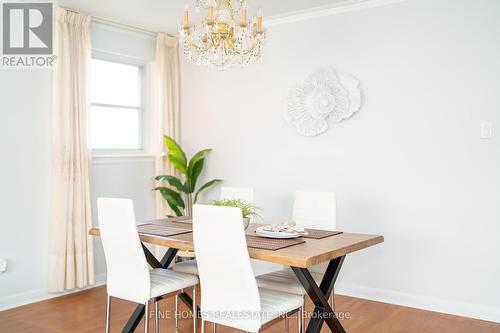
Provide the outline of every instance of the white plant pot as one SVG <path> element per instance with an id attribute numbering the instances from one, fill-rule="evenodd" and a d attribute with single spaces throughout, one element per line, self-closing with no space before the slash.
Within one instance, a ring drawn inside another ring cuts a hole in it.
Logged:
<path id="1" fill-rule="evenodd" d="M 248 217 L 244 218 L 243 219 L 244 228 L 246 231 L 249 226 L 250 222 L 250 218 Z"/>

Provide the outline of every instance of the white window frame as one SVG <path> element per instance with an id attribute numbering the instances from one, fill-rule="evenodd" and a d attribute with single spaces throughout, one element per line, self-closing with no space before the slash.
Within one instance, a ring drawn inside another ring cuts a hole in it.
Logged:
<path id="1" fill-rule="evenodd" d="M 123 55 L 94 50 L 92 52 L 92 59 L 100 60 L 135 66 L 139 67 L 140 73 L 139 87 L 140 93 L 140 104 L 139 108 L 119 105 L 95 103 L 90 102 L 90 106 L 100 106 L 139 109 L 140 114 L 139 125 L 139 131 L 140 149 L 91 149 L 92 156 L 97 157 L 132 157 L 151 156 L 151 142 L 150 137 L 151 129 L 150 94 L 146 92 L 149 90 L 150 69 L 150 65 L 148 61 Z M 91 140 L 89 133 L 89 147 Z M 90 134 L 90 126 L 89 131 Z"/>

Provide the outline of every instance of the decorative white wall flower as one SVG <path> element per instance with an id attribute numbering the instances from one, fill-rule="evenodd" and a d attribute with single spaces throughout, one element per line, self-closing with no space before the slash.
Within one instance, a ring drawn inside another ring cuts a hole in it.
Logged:
<path id="1" fill-rule="evenodd" d="M 289 94 L 285 118 L 288 124 L 295 127 L 299 134 L 306 136 L 313 136 L 318 135 L 324 132 L 328 129 L 328 122 L 337 123 L 352 116 L 356 112 L 361 108 L 361 91 L 359 87 L 359 81 L 351 75 L 336 72 L 336 70 L 330 67 L 326 67 L 318 70 L 309 76 L 304 83 L 293 88 Z"/>

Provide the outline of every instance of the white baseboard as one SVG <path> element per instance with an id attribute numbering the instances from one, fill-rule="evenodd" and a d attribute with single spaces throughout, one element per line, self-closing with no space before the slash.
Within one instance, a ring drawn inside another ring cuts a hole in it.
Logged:
<path id="1" fill-rule="evenodd" d="M 58 293 L 50 293 L 45 289 L 37 289 L 15 294 L 0 298 L 0 311 L 2 311 L 20 306 L 37 302 L 61 296 L 65 295 L 70 294 L 84 290 L 91 289 L 105 284 L 106 280 L 106 273 L 95 275 L 95 284 L 91 286 L 84 288 L 80 289 L 76 289 L 69 291 Z"/>
<path id="2" fill-rule="evenodd" d="M 381 289 L 343 283 L 339 283 L 335 288 L 335 292 L 342 295 L 360 298 L 409 307 L 438 312 L 472 318 L 495 322 L 500 322 L 500 308 L 460 302 L 451 301 L 437 298 Z"/>

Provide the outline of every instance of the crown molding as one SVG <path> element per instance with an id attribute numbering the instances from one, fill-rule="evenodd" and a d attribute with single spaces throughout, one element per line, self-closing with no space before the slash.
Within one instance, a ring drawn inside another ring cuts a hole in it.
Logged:
<path id="1" fill-rule="evenodd" d="M 307 20 L 322 17 L 348 12 L 372 8 L 387 5 L 409 1 L 407 0 L 349 0 L 330 5 L 311 8 L 268 17 L 266 20 L 266 26 L 270 27 L 279 25 Z"/>

